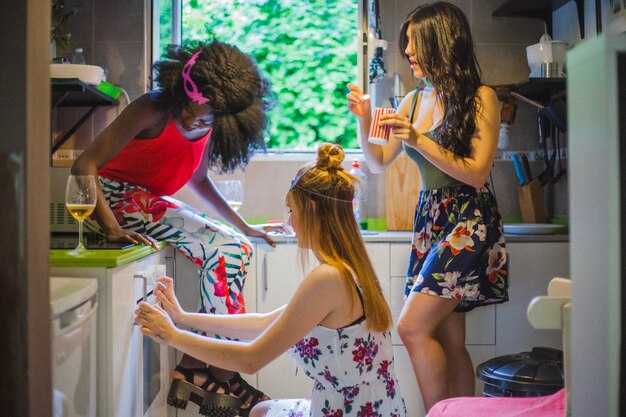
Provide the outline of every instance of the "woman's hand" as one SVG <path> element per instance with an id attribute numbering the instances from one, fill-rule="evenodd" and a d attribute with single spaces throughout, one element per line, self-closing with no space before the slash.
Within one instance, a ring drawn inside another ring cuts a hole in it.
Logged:
<path id="1" fill-rule="evenodd" d="M 417 148 L 418 144 L 419 132 L 414 127 L 406 116 L 395 114 L 391 114 L 381 115 L 379 124 L 382 125 L 391 126 L 391 132 L 396 140 L 400 140 L 406 142 L 410 147 Z"/>
<path id="2" fill-rule="evenodd" d="M 157 305 L 151 305 L 146 302 L 141 302 L 135 312 L 135 323 L 141 325 L 141 330 L 142 334 L 147 335 L 157 342 L 163 344 L 169 344 L 178 330 L 174 325 L 171 319 L 163 309 Z"/>
<path id="3" fill-rule="evenodd" d="M 270 223 L 254 225 L 249 225 L 243 232 L 248 236 L 254 237 L 258 237 L 264 239 L 267 243 L 273 247 L 277 246 L 268 234 L 268 232 L 277 232 L 280 234 L 293 234 L 292 230 L 283 222 L 277 222 L 275 223 Z"/>
<path id="4" fill-rule="evenodd" d="M 130 242 L 134 244 L 143 244 L 147 246 L 152 246 L 156 250 L 158 250 L 157 240 L 147 235 L 145 235 L 132 231 L 123 229 L 120 227 L 112 230 L 107 230 L 106 235 L 107 241 L 112 242 Z"/>
<path id="5" fill-rule="evenodd" d="M 371 113 L 371 106 L 369 98 L 369 95 L 363 95 L 363 94 L 359 87 L 353 84 L 348 84 L 347 86 L 350 91 L 346 96 L 348 103 L 348 107 L 349 111 L 359 118 L 363 118 Z"/>
<path id="6" fill-rule="evenodd" d="M 157 277 L 154 289 L 154 295 L 162 307 L 175 324 L 182 324 L 186 313 L 182 308 L 174 292 L 174 282 L 172 278 L 166 276 L 162 276 L 158 278 Z"/>

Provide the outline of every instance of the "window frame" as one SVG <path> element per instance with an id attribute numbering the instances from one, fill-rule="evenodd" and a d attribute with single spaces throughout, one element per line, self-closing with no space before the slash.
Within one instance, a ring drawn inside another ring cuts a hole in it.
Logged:
<path id="1" fill-rule="evenodd" d="M 358 37 L 357 46 L 360 51 L 357 51 L 357 83 L 363 91 L 368 91 L 366 81 L 369 77 L 367 61 L 367 33 L 368 23 L 367 4 L 368 0 L 356 0 L 358 3 L 358 23 L 356 36 Z M 291 161 L 308 160 L 316 152 L 314 148 L 297 150 L 286 148 L 268 148 L 265 153 L 259 153 L 254 156 L 252 160 L 274 161 L 272 160 L 283 161 L 287 160 Z M 154 63 L 160 55 L 161 48 L 160 29 L 160 0 L 152 0 L 152 30 L 151 49 L 152 53 L 151 62 Z M 170 44 L 180 44 L 182 40 L 182 0 L 171 0 L 172 23 Z M 346 154 L 353 155 L 356 157 L 363 154 L 361 149 L 345 149 Z M 361 140 L 360 134 L 356 120 L 354 124 L 357 131 L 357 138 L 359 144 Z M 153 88 L 152 81 L 150 87 Z"/>

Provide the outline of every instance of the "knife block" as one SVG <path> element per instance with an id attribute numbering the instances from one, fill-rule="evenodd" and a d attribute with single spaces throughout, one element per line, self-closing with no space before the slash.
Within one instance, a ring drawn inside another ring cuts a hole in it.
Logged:
<path id="1" fill-rule="evenodd" d="M 539 179 L 534 179 L 527 184 L 518 187 L 518 199 L 521 217 L 523 223 L 546 223 L 546 218 L 544 205 L 543 192 Z"/>

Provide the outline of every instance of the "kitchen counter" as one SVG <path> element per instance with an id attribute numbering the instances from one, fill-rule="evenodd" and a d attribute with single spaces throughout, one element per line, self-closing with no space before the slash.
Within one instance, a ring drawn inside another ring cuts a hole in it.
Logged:
<path id="1" fill-rule="evenodd" d="M 362 234 L 364 242 L 410 242 L 412 233 L 408 231 L 363 231 Z M 505 238 L 506 242 L 569 242 L 569 234 L 543 234 L 527 235 L 505 234 Z M 290 243 L 295 241 L 295 237 L 292 235 L 277 235 L 272 235 L 272 237 L 277 243 Z M 264 242 L 260 239 L 254 239 L 255 243 Z"/>
<path id="2" fill-rule="evenodd" d="M 50 249 L 50 267 L 100 267 L 111 268 L 126 264 L 144 257 L 157 251 L 147 246 L 139 245 L 126 249 L 97 249 L 89 250 L 89 254 L 81 256 L 71 256 L 68 249 Z M 364 242 L 410 242 L 412 233 L 407 231 L 363 231 L 363 238 Z M 565 234 L 531 235 L 519 235 L 505 234 L 506 242 L 512 243 L 519 242 L 569 242 L 569 235 Z M 271 235 L 276 243 L 295 243 L 294 235 L 278 235 Z M 163 241 L 158 243 L 160 250 L 165 248 L 169 245 Z M 264 240 L 254 237 L 253 242 L 259 244 L 265 244 Z"/>
<path id="3" fill-rule="evenodd" d="M 54 249 L 50 250 L 50 267 L 98 267 L 111 268 L 123 265 L 142 258 L 156 252 L 158 252 L 150 246 L 139 245 L 124 249 L 94 249 L 88 250 L 89 254 L 78 256 L 69 255 L 70 250 L 64 249 Z M 158 242 L 159 250 L 168 247 L 167 242 Z"/>

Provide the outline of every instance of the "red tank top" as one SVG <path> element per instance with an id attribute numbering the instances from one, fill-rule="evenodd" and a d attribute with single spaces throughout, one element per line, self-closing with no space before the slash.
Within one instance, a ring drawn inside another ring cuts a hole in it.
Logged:
<path id="1" fill-rule="evenodd" d="M 160 136 L 150 139 L 144 139 L 134 138 L 112 159 L 99 170 L 99 175 L 114 180 L 135 184 L 146 188 L 155 195 L 161 196 L 172 195 L 186 184 L 198 168 L 212 130 L 196 141 L 189 141 L 179 132 L 171 116 Z"/>

